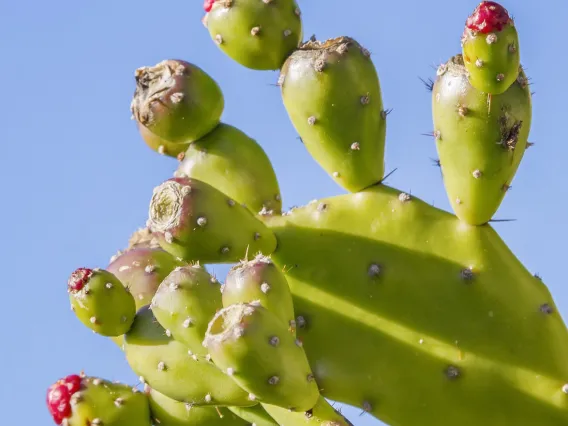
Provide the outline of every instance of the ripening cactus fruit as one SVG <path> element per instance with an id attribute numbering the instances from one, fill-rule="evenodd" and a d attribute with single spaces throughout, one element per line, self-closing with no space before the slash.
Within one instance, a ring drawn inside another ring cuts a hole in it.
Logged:
<path id="1" fill-rule="evenodd" d="M 250 393 L 252 400 L 284 407 L 293 411 L 307 411 L 314 407 L 320 394 L 300 341 L 295 339 L 288 330 L 287 326 L 277 317 L 258 303 L 238 303 L 220 310 L 210 322 L 203 344 L 208 349 L 215 364 L 229 375 L 244 389 Z"/>
<path id="2" fill-rule="evenodd" d="M 176 172 L 176 176 L 194 178 L 209 184 L 222 192 L 240 204 L 244 204 L 250 210 L 256 214 L 261 212 L 265 213 L 278 214 L 282 213 L 282 202 L 279 186 L 275 172 L 269 158 L 261 146 L 253 139 L 240 130 L 227 124 L 221 123 L 215 129 L 199 140 L 191 144 L 182 156 L 182 160 Z"/>
<path id="3" fill-rule="evenodd" d="M 162 152 L 175 156 L 183 149 L 187 148 L 187 144 L 196 140 L 207 134 L 218 125 L 224 109 L 224 99 L 221 89 L 212 77 L 199 67 L 186 61 L 172 59 L 161 62 L 154 66 L 138 68 L 135 73 L 136 89 L 131 104 L 131 110 L 134 118 L 140 127 L 144 129 L 141 134 L 148 145 Z M 171 144 L 181 144 L 180 151 L 171 151 Z M 161 141 L 168 143 L 160 145 Z"/>
<path id="4" fill-rule="evenodd" d="M 496 2 L 490 1 L 482 1 L 467 19 L 461 41 L 463 58 L 471 85 L 481 92 L 492 95 L 504 93 L 519 76 L 520 56 L 518 34 L 513 21 L 505 8 Z"/>
<path id="5" fill-rule="evenodd" d="M 116 276 L 105 270 L 99 269 L 79 268 L 70 275 L 67 286 L 72 309 L 80 321 L 95 332 L 104 336 L 121 336 L 129 330 L 133 322 L 136 311 L 135 301 L 132 295 L 124 286 Z"/>
<path id="6" fill-rule="evenodd" d="M 309 152 L 319 165 L 342 187 L 351 192 L 356 192 L 379 182 L 383 179 L 387 113 L 384 109 L 379 79 L 368 50 L 350 37 L 340 37 L 323 42 L 309 41 L 303 44 L 288 58 L 281 71 L 279 83 L 285 108 L 295 128 Z"/>
<path id="7" fill-rule="evenodd" d="M 151 426 L 150 413 L 148 401 L 144 394 L 124 384 L 114 383 L 95 377 L 89 377 L 83 375 L 71 375 L 61 379 L 49 387 L 46 400 L 49 412 L 56 424 L 68 426 Z"/>
<path id="8" fill-rule="evenodd" d="M 435 140 L 447 194 L 453 210 L 460 219 L 471 225 L 481 225 L 492 219 L 509 189 L 526 150 L 531 126 L 532 112 L 531 96 L 526 77 L 523 71 L 505 93 L 492 96 L 492 105 L 490 111 L 487 110 L 486 95 L 472 86 L 469 82 L 462 55 L 457 55 L 439 67 L 432 94 L 432 104 Z"/>
<path id="9" fill-rule="evenodd" d="M 280 68 L 288 56 L 299 44 L 303 36 L 301 14 L 300 10 L 295 0 L 206 0 L 204 6 L 206 14 L 203 21 L 213 40 L 225 54 L 243 66 L 257 70 L 276 70 Z"/>
<path id="10" fill-rule="evenodd" d="M 276 238 L 254 214 L 214 187 L 202 181 L 191 178 L 171 178 L 155 188 L 150 204 L 148 225 L 162 247 L 171 254 L 189 262 L 198 261 L 205 263 L 231 263 L 245 257 L 248 252 L 254 253 L 259 252 L 270 254 L 276 248 Z"/>

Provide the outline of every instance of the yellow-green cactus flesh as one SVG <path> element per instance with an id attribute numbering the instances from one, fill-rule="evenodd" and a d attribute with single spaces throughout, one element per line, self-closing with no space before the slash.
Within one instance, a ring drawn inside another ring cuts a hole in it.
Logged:
<path id="1" fill-rule="evenodd" d="M 248 253 L 254 254 L 259 252 L 268 255 L 276 248 L 276 240 L 274 234 L 249 210 L 209 184 L 193 178 L 171 178 L 155 188 L 150 204 L 148 225 L 153 232 L 162 248 L 177 257 L 190 262 L 199 261 L 203 263 L 232 263 L 246 257 Z"/>
<path id="2" fill-rule="evenodd" d="M 241 418 L 247 421 L 249 425 L 264 426 L 280 426 L 266 411 L 260 403 L 256 405 L 251 407 L 228 407 L 229 410 Z"/>
<path id="3" fill-rule="evenodd" d="M 313 41 L 306 42 L 288 58 L 281 72 L 280 81 L 283 102 L 292 123 L 312 157 L 341 187 L 351 192 L 356 192 L 379 182 L 383 179 L 387 112 L 383 110 L 383 103 L 379 79 L 368 50 L 350 37 L 340 37 L 323 42 Z"/>
<path id="4" fill-rule="evenodd" d="M 144 143 L 152 150 L 162 155 L 169 157 L 179 158 L 188 148 L 192 142 L 173 143 L 161 138 L 153 133 L 141 123 L 137 122 L 137 128 Z"/>
<path id="5" fill-rule="evenodd" d="M 295 0 L 219 0 L 214 2 L 206 16 L 204 22 L 213 40 L 226 55 L 238 63 L 248 68 L 258 70 L 279 70 L 287 57 L 300 43 L 303 35 L 302 28 L 301 12 Z"/>
<path id="6" fill-rule="evenodd" d="M 242 389 L 227 375 L 214 365 L 209 356 L 201 356 L 194 353 L 184 344 L 173 339 L 168 331 L 160 325 L 148 306 L 139 310 L 131 330 L 125 335 L 124 344 L 124 350 L 127 361 L 134 372 L 142 382 L 161 393 L 175 400 L 197 406 L 248 406 L 256 404 L 249 399 L 249 394 Z"/>
<path id="7" fill-rule="evenodd" d="M 211 132 L 199 140 L 191 144 L 183 155 L 183 159 L 177 170 L 177 176 L 183 177 L 196 178 L 216 188 L 239 203 L 244 205 L 256 214 L 262 212 L 280 214 L 282 210 L 282 204 L 280 190 L 276 175 L 272 165 L 265 151 L 257 142 L 235 127 L 222 123 Z"/>
<path id="8" fill-rule="evenodd" d="M 203 344 L 209 351 L 215 364 L 230 376 L 244 389 L 250 393 L 251 400 L 280 406 L 293 411 L 307 411 L 315 405 L 320 395 L 301 343 L 290 333 L 286 324 L 259 303 L 240 303 L 221 309 L 210 323 Z"/>
<path id="9" fill-rule="evenodd" d="M 504 94 L 492 96 L 490 110 L 487 104 L 487 95 L 481 92 L 470 85 L 461 55 L 456 55 L 440 68 L 433 88 L 432 99 L 434 134 L 447 194 L 452 207 L 457 216 L 468 224 L 477 225 L 486 223 L 493 218 L 509 189 L 526 150 L 531 124 L 532 105 L 530 92 L 523 72 Z"/>
<path id="10" fill-rule="evenodd" d="M 299 426 L 303 425 L 326 426 L 353 426 L 353 424 L 330 405 L 328 401 L 321 395 L 316 405 L 310 410 L 306 412 L 292 412 L 281 407 L 267 404 L 261 404 L 264 408 L 277 422 L 278 426 Z"/>
<path id="11" fill-rule="evenodd" d="M 127 332 L 133 323 L 136 310 L 134 297 L 115 275 L 102 269 L 77 268 L 69 278 L 67 287 L 72 309 L 78 318 L 83 324 L 97 333 L 104 336 L 120 336 Z"/>
<path id="12" fill-rule="evenodd" d="M 527 271 L 490 226 L 470 226 L 452 215 L 397 190 L 381 185 L 358 193 L 333 197 L 293 210 L 284 216 L 267 218 L 267 222 L 278 237 L 278 248 L 270 257 L 283 268 L 294 298 L 298 337 L 302 342 L 323 397 L 358 407 L 388 424 L 429 426 L 452 425 L 468 426 L 513 424 L 559 426 L 568 423 L 568 331 L 546 286 Z"/>

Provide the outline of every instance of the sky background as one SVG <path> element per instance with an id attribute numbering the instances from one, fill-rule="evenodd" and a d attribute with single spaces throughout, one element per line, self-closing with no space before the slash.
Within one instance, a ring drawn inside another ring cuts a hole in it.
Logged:
<path id="1" fill-rule="evenodd" d="M 44 403 L 46 388 L 58 378 L 84 369 L 87 374 L 136 383 L 119 349 L 109 340 L 89 332 L 71 313 L 66 291 L 67 276 L 78 266 L 105 267 L 116 250 L 125 246 L 132 231 L 145 223 L 152 188 L 173 175 L 177 160 L 159 156 L 144 145 L 130 117 L 129 105 L 134 88 L 134 69 L 170 58 L 184 59 L 201 67 L 219 83 L 226 99 L 222 121 L 236 126 L 259 141 L 271 159 L 278 176 L 285 206 L 301 205 L 313 199 L 343 193 L 306 152 L 286 115 L 276 83 L 279 73 L 248 70 L 232 61 L 215 46 L 200 21 L 203 15 L 201 1 L 57 1 L 0 1 L 0 30 L 2 99 L 0 104 L 2 205 L 0 219 L 4 228 L 1 261 L 3 296 L 0 362 L 3 367 L 0 403 L 3 424 L 53 425 Z M 394 109 L 388 120 L 386 169 L 399 168 L 387 183 L 445 209 L 449 208 L 438 168 L 431 164 L 436 155 L 433 139 L 420 135 L 432 130 L 430 96 L 419 79 L 435 77 L 435 67 L 460 51 L 460 37 L 466 17 L 478 5 L 476 0 L 396 1 L 300 0 L 306 38 L 315 33 L 319 40 L 348 34 L 370 50 L 381 81 L 385 107 Z M 540 0 L 536 7 L 527 1 L 502 1 L 515 18 L 520 35 L 521 56 L 535 90 L 531 141 L 537 144 L 527 152 L 510 192 L 495 217 L 518 219 L 514 222 L 495 224 L 495 228 L 530 271 L 542 275 L 564 317 L 568 318 L 565 243 L 568 239 L 566 174 L 567 144 L 566 70 L 568 66 L 563 33 L 568 6 L 565 0 Z M 345 408 L 355 425 L 379 425 L 377 421 Z M 212 270 L 223 277 L 228 268 L 215 266 Z"/>

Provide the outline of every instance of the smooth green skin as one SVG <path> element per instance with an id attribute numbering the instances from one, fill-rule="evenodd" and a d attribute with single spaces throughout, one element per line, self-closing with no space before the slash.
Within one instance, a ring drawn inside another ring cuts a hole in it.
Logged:
<path id="1" fill-rule="evenodd" d="M 138 311 L 132 329 L 125 336 L 124 351 L 128 362 L 133 371 L 145 381 L 150 387 L 171 398 L 179 401 L 191 403 L 197 406 L 210 406 L 214 405 L 225 406 L 249 406 L 255 404 L 248 399 L 248 393 L 243 390 L 228 376 L 223 373 L 211 362 L 204 357 L 193 359 L 185 345 L 167 336 L 164 328 L 160 326 L 149 307 L 145 307 Z M 211 396 L 211 401 L 206 400 L 207 393 Z M 162 362 L 164 369 L 160 369 Z"/>
<path id="2" fill-rule="evenodd" d="M 306 318 L 306 327 L 298 331 L 323 396 L 364 409 L 365 400 L 373 415 L 390 425 L 446 426 L 565 425 L 568 421 L 568 395 L 561 390 L 568 381 L 568 332 L 547 287 L 528 272 L 490 226 L 470 226 L 448 213 L 433 207 L 416 198 L 402 203 L 397 190 L 381 185 L 357 194 L 350 194 L 319 200 L 329 207 L 322 213 L 316 203 L 294 210 L 288 216 L 266 218 L 279 241 L 278 248 L 271 258 L 280 266 L 288 265 L 286 276 L 293 295 L 296 314 Z M 444 372 L 450 364 L 461 368 L 461 377 L 451 381 Z M 474 279 L 470 282 L 462 278 L 462 269 L 473 267 Z M 369 276 L 369 266 L 374 263 L 380 264 L 379 276 Z M 539 308 L 547 302 L 555 312 L 548 316 Z"/>
<path id="3" fill-rule="evenodd" d="M 291 412 L 281 407 L 267 404 L 262 404 L 265 410 L 277 421 L 279 426 L 297 426 L 304 425 L 343 426 L 353 426 L 350 422 L 332 407 L 323 396 L 322 395 L 308 417 L 306 413 L 296 412 Z"/>
<path id="4" fill-rule="evenodd" d="M 256 70 L 279 70 L 287 57 L 300 43 L 303 35 L 301 18 L 297 12 L 299 8 L 294 0 L 277 0 L 267 4 L 263 1 L 255 0 L 231 0 L 231 7 L 226 7 L 223 1 L 217 1 L 206 17 L 206 25 L 213 40 L 226 55 L 238 63 L 248 68 Z M 258 34 L 254 36 L 251 31 L 256 27 L 260 27 Z M 285 35 L 285 31 L 290 31 L 290 35 Z M 221 36 L 221 43 L 216 39 Z"/>
<path id="5" fill-rule="evenodd" d="M 136 307 L 134 298 L 115 275 L 105 270 L 100 269 L 94 271 L 86 286 L 78 292 L 72 291 L 69 294 L 72 309 L 83 324 L 100 335 L 109 337 L 122 335 L 128 331 L 133 323 L 136 312 Z M 110 289 L 106 285 L 110 283 Z"/>
<path id="6" fill-rule="evenodd" d="M 514 25 L 510 25 L 499 32 L 491 33 L 497 37 L 497 41 L 491 44 L 486 41 L 489 34 L 480 33 L 473 35 L 470 30 L 466 30 L 462 42 L 462 52 L 466 68 L 469 73 L 469 80 L 472 86 L 486 94 L 498 95 L 504 93 L 515 81 L 519 75 L 520 55 L 518 34 Z M 482 60 L 484 64 L 480 67 L 476 66 L 477 59 Z M 496 76 L 502 73 L 504 77 L 500 82 Z M 516 46 L 511 53 L 510 46 Z"/>
<path id="7" fill-rule="evenodd" d="M 247 424 L 253 424 L 257 426 L 278 426 L 278 424 L 266 411 L 260 403 L 256 405 L 251 407 L 229 407 L 227 408 L 241 418 L 247 421 Z"/>
<path id="8" fill-rule="evenodd" d="M 199 140 L 191 144 L 185 152 L 183 160 L 179 166 L 177 172 L 189 177 L 198 179 L 213 186 L 240 204 L 244 204 L 255 214 L 263 210 L 271 211 L 275 214 L 280 214 L 282 210 L 282 204 L 279 186 L 275 172 L 269 158 L 263 149 L 257 142 L 235 127 L 222 123 L 214 130 Z"/>
<path id="9" fill-rule="evenodd" d="M 319 165 L 343 188 L 351 192 L 359 191 L 382 180 L 384 175 L 384 160 L 386 129 L 380 83 L 376 70 L 371 59 L 363 54 L 360 47 L 354 40 L 346 53 L 340 54 L 336 49 L 347 37 L 326 41 L 325 49 L 309 50 L 315 43 L 308 43 L 306 47 L 296 51 L 289 57 L 281 72 L 282 85 L 281 89 L 283 101 L 289 117 L 308 151 Z M 314 64 L 322 55 L 327 50 L 326 65 L 321 72 L 316 71 Z M 365 105 L 361 103 L 361 98 L 369 93 L 369 103 Z M 359 151 L 351 148 L 354 142 L 359 143 Z M 309 117 L 315 117 L 315 123 L 310 125 Z"/>
<path id="10" fill-rule="evenodd" d="M 222 303 L 219 283 L 201 266 L 189 266 L 176 269 L 164 279 L 153 299 L 151 309 L 161 326 L 170 331 L 173 338 L 184 344 L 196 354 L 203 356 L 207 355 L 207 351 L 202 345 L 209 322 L 218 310 L 222 308 Z"/>
<path id="11" fill-rule="evenodd" d="M 164 426 L 246 426 L 251 424 L 231 412 L 226 407 L 190 407 L 183 403 L 170 398 L 160 393 L 153 389 L 147 391 L 151 413 L 156 425 Z"/>
<path id="12" fill-rule="evenodd" d="M 295 324 L 291 321 L 295 320 L 292 296 L 285 275 L 269 258 L 262 256 L 257 256 L 253 260 L 240 262 L 229 271 L 222 289 L 222 302 L 224 307 L 239 303 L 247 303 L 259 301 L 261 305 L 277 316 L 282 322 L 288 326 L 290 331 L 295 335 Z M 270 287 L 262 287 L 266 284 Z"/>
<path id="13" fill-rule="evenodd" d="M 148 401 L 145 394 L 141 392 L 133 392 L 132 388 L 124 384 L 119 384 L 93 377 L 88 377 L 83 379 L 84 389 L 80 390 L 81 397 L 80 402 L 72 405 L 72 415 L 68 420 L 68 426 L 83 426 L 91 424 L 89 422 L 97 418 L 101 420 L 103 426 L 151 426 L 150 413 Z M 118 398 L 122 398 L 123 403 L 118 405 L 114 403 Z M 98 385 L 93 384 L 93 380 L 101 381 Z"/>
<path id="14" fill-rule="evenodd" d="M 246 257 L 248 253 L 252 254 L 260 252 L 267 255 L 274 251 L 276 247 L 276 240 L 274 234 L 253 213 L 212 186 L 196 179 L 175 178 L 168 181 L 169 188 L 177 195 L 163 199 L 156 201 L 152 199 L 151 206 L 158 206 L 169 214 L 179 206 L 181 211 L 181 224 L 175 229 L 170 229 L 173 239 L 171 243 L 166 240 L 164 231 L 155 234 L 161 247 L 172 255 L 189 262 L 198 261 L 204 264 L 209 263 L 234 263 Z M 183 186 L 191 186 L 191 192 L 182 199 L 177 198 Z M 200 217 L 206 218 L 207 223 L 204 227 L 197 224 Z M 225 247 L 229 248 L 228 252 L 222 252 Z"/>
<path id="15" fill-rule="evenodd" d="M 440 132 L 440 137 L 436 139 L 436 146 L 441 164 L 445 187 L 453 210 L 460 219 L 471 225 L 478 225 L 486 223 L 493 218 L 507 192 L 505 185 L 510 185 L 525 153 L 531 125 L 532 104 L 529 88 L 515 81 L 505 94 L 492 96 L 490 112 L 488 110 L 487 95 L 473 88 L 468 81 L 461 60 L 461 54 L 449 60 L 444 74 L 438 76 L 434 85 L 432 99 L 434 129 Z M 509 149 L 499 144 L 503 139 L 502 128 L 509 132 L 514 123 L 522 122 L 515 149 Z M 458 106 L 466 107 L 467 111 L 464 116 L 459 115 Z M 477 179 L 473 173 L 479 169 L 483 174 Z M 504 128 L 501 124 L 504 119 L 507 124 Z"/>
<path id="16" fill-rule="evenodd" d="M 165 156 L 177 158 L 181 153 L 185 152 L 192 142 L 173 143 L 161 138 L 153 133 L 148 128 L 137 122 L 137 127 L 142 139 L 149 148 Z"/>
<path id="17" fill-rule="evenodd" d="M 203 343 L 208 349 L 216 365 L 228 374 L 229 368 L 233 369 L 232 377 L 242 388 L 256 396 L 256 401 L 302 411 L 306 411 L 315 405 L 320 395 L 316 382 L 308 378 L 312 373 L 303 349 L 299 346 L 285 324 L 263 306 L 250 304 L 235 304 L 220 311 L 211 322 Z M 244 334 L 240 337 L 235 334 L 237 326 L 244 328 Z M 279 378 L 278 383 L 272 384 L 268 381 L 275 376 Z M 275 335 L 280 341 L 275 345 L 271 344 L 271 340 Z"/>

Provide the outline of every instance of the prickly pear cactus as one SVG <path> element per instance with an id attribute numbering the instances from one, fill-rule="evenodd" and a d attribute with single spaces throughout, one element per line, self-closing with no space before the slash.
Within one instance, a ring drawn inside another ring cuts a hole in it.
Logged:
<path id="1" fill-rule="evenodd" d="M 387 117 L 373 56 L 361 43 L 346 35 L 302 42 L 302 14 L 295 0 L 206 0 L 204 23 L 214 43 L 230 59 L 251 70 L 279 70 L 278 84 L 288 117 L 317 163 L 346 192 L 283 212 L 279 183 L 263 145 L 231 125 L 221 122 L 224 100 L 222 90 L 206 72 L 191 62 L 171 59 L 137 70 L 131 106 L 141 140 L 157 152 L 180 160 L 169 179 L 148 190 L 148 221 L 104 269 L 77 268 L 68 283 L 68 292 L 76 316 L 86 327 L 115 341 L 145 390 L 82 376 L 68 376 L 48 388 L 47 405 L 55 423 L 76 426 L 305 425 L 346 426 L 353 425 L 328 400 L 346 403 L 393 426 L 471 426 L 534 425 L 559 426 L 568 424 L 568 330 L 546 285 L 528 272 L 490 225 L 522 162 L 531 130 L 532 100 L 520 55 L 518 35 L 509 12 L 496 2 L 483 1 L 466 20 L 461 52 L 447 52 L 448 60 L 439 67 L 431 88 L 434 136 L 452 212 L 444 211 L 383 183 Z M 231 264 L 224 281 L 209 273 L 207 264 Z"/>

